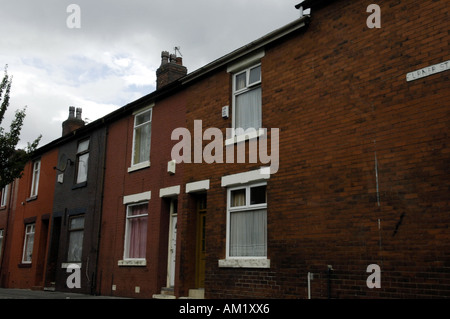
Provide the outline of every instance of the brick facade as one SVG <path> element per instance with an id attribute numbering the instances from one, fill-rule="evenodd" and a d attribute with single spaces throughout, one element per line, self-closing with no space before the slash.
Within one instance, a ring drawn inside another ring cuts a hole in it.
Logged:
<path id="1" fill-rule="evenodd" d="M 170 297 L 184 297 L 200 291 L 207 298 L 439 298 L 450 297 L 449 250 L 449 144 L 449 70 L 409 81 L 406 74 L 428 66 L 449 63 L 448 21 L 449 9 L 444 1 L 384 1 L 381 5 L 381 28 L 368 28 L 368 1 L 306 1 L 304 8 L 312 6 L 311 16 L 305 16 L 185 76 L 164 82 L 156 91 L 99 120 L 105 127 L 106 144 L 97 146 L 105 152 L 103 172 L 98 171 L 97 181 L 103 182 L 99 254 L 96 266 L 95 290 L 96 294 L 142 298 L 151 298 L 169 290 Z M 244 69 L 261 64 L 262 127 L 267 129 L 267 135 L 221 147 L 224 155 L 233 148 L 235 161 L 220 163 L 196 162 L 195 147 L 205 150 L 212 141 L 200 138 L 208 128 L 218 128 L 224 137 L 233 126 L 233 76 Z M 265 252 L 256 258 L 232 258 L 229 253 L 231 191 L 235 187 L 245 188 L 257 184 L 266 185 L 266 205 L 262 205 L 267 217 Z M 12 241 L 22 244 L 10 250 L 7 278 L 2 268 L 2 282 L 14 287 L 41 285 L 34 265 L 25 269 L 16 266 L 22 250 L 24 220 L 34 216 L 44 221 L 32 207 L 38 200 L 16 207 Z M 145 258 L 134 260 L 124 258 L 128 205 L 148 202 Z M 132 165 L 135 119 L 139 112 L 152 107 L 150 158 L 136 166 Z M 276 172 L 259 174 L 261 167 L 270 166 L 260 158 L 252 163 L 247 149 L 245 163 L 237 163 L 238 147 L 266 139 L 271 152 L 278 145 L 279 166 Z M 187 128 L 190 133 L 191 163 L 176 163 L 174 174 L 167 171 L 172 149 L 179 141 L 170 139 L 175 128 Z M 368 288 L 368 266 L 376 264 L 381 270 L 380 288 Z M 48 197 L 39 214 L 59 211 L 58 198 Z M 170 238 L 173 211 L 177 211 L 176 250 Z M 20 179 L 17 203 L 23 202 L 27 179 Z M 169 258 L 172 247 L 175 252 L 175 269 L 172 274 Z M 57 151 L 49 151 L 46 156 L 56 163 Z M 228 106 L 229 116 L 223 116 L 223 106 Z M 0 210 L 0 226 L 5 223 Z M 202 131 L 196 126 L 201 119 Z"/>
<path id="2" fill-rule="evenodd" d="M 36 156 L 35 161 L 40 160 L 40 174 L 38 191 L 36 196 L 30 195 L 33 178 L 33 162 L 29 162 L 25 167 L 23 176 L 20 180 L 16 180 L 17 186 L 17 194 L 13 209 L 10 213 L 10 221 L 8 225 L 5 251 L 8 251 L 8 260 L 2 261 L 2 277 L 1 281 L 2 285 L 11 288 L 37 288 L 42 289 L 44 285 L 47 253 L 47 247 L 49 238 L 50 220 L 54 195 L 54 185 L 56 174 L 53 168 L 56 164 L 57 160 L 57 150 L 50 150 Z M 30 263 L 24 262 L 24 242 L 26 226 L 34 224 L 34 242 L 31 250 Z"/>
<path id="3" fill-rule="evenodd" d="M 307 272 L 314 273 L 310 291 L 312 298 L 328 298 L 381 297 L 385 298 L 440 297 L 449 295 L 448 274 L 448 194 L 448 126 L 449 74 L 441 73 L 413 82 L 405 81 L 408 72 L 448 60 L 447 7 L 443 1 L 429 2 L 386 1 L 381 7 L 382 29 L 369 29 L 366 25 L 366 3 L 362 1 L 347 2 L 337 1 L 314 12 L 308 27 L 266 47 L 265 56 L 261 59 L 263 127 L 280 129 L 280 169 L 268 180 L 268 254 L 270 269 L 218 268 L 218 260 L 224 258 L 226 240 L 226 192 L 219 182 L 222 176 L 256 169 L 262 165 L 240 164 L 189 164 L 185 170 L 185 181 L 209 179 L 212 187 L 208 190 L 206 296 L 212 298 L 244 298 L 248 297 L 307 298 Z M 204 127 L 231 128 L 231 120 L 222 120 L 219 108 L 231 104 L 231 77 L 224 68 L 189 88 L 187 123 L 193 133 L 193 120 L 202 119 Z M 378 264 L 382 270 L 381 289 L 368 289 L 366 282 L 370 274 L 366 270 L 369 264 Z"/>

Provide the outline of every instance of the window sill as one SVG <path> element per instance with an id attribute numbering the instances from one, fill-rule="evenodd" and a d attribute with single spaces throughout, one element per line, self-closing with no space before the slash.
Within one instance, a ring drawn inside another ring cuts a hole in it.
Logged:
<path id="1" fill-rule="evenodd" d="M 79 267 L 80 269 L 82 265 L 82 263 L 80 262 L 65 262 L 67 263 L 62 263 L 61 266 L 62 269 L 73 268 L 73 265 L 75 265 Z"/>
<path id="2" fill-rule="evenodd" d="M 141 267 L 146 266 L 146 259 L 127 259 L 123 260 L 119 260 L 118 262 L 118 266 L 126 266 Z"/>
<path id="3" fill-rule="evenodd" d="M 223 259 L 218 261 L 218 264 L 219 268 L 270 268 L 270 259 L 262 258 L 238 258 L 234 259 Z"/>
<path id="4" fill-rule="evenodd" d="M 30 268 L 32 267 L 32 263 L 31 262 L 27 263 L 21 262 L 23 263 L 19 263 L 18 266 L 18 268 Z"/>
<path id="5" fill-rule="evenodd" d="M 72 190 L 85 187 L 87 186 L 87 182 L 81 182 L 83 183 L 79 183 L 72 186 Z"/>
<path id="6" fill-rule="evenodd" d="M 144 161 L 146 162 L 139 163 L 128 168 L 128 173 L 139 170 L 150 167 L 150 161 Z"/>
<path id="7" fill-rule="evenodd" d="M 32 196 L 26 199 L 26 202 L 28 202 L 32 201 L 37 200 L 38 196 L 37 195 L 33 195 L 35 196 Z"/>
<path id="8" fill-rule="evenodd" d="M 230 138 L 225 140 L 225 146 L 236 144 L 241 142 L 257 138 L 263 135 L 264 135 L 265 131 L 263 128 L 259 128 L 258 130 L 252 130 L 249 132 L 244 134 L 238 135 L 236 135 Z"/>

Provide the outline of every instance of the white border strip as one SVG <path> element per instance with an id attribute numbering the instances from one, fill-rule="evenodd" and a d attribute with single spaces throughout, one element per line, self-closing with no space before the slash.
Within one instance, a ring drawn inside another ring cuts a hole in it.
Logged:
<path id="1" fill-rule="evenodd" d="M 259 169 L 247 172 L 223 176 L 221 180 L 221 187 L 227 187 L 233 185 L 245 184 L 258 181 L 270 179 L 270 167 L 263 167 Z"/>
<path id="2" fill-rule="evenodd" d="M 177 186 L 173 186 L 160 189 L 160 192 L 159 196 L 161 197 L 165 197 L 176 196 L 180 194 L 180 187 L 178 184 Z"/>
<path id="3" fill-rule="evenodd" d="M 210 186 L 210 180 L 208 179 L 209 180 L 204 180 L 195 182 L 187 183 L 186 186 L 186 193 L 197 192 L 202 191 L 209 190 Z"/>
<path id="4" fill-rule="evenodd" d="M 123 204 L 126 204 L 135 203 L 147 200 L 147 201 L 151 199 L 151 191 L 147 191 L 149 192 L 145 192 L 131 195 L 124 196 L 123 200 Z"/>

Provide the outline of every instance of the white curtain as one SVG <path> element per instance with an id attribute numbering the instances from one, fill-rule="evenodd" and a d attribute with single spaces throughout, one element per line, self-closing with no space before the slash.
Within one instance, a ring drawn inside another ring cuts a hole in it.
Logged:
<path id="1" fill-rule="evenodd" d="M 84 217 L 78 217 L 74 218 L 71 218 L 70 223 L 69 243 L 68 256 L 68 261 L 73 262 L 78 262 L 82 260 L 82 250 L 84 234 Z"/>
<path id="2" fill-rule="evenodd" d="M 81 183 L 87 181 L 87 173 L 88 167 L 89 153 L 87 153 L 80 156 L 79 157 L 78 168 L 77 179 L 77 183 Z"/>
<path id="3" fill-rule="evenodd" d="M 151 122 L 147 123 L 147 124 L 140 126 L 135 129 L 135 144 L 134 165 L 149 160 L 150 156 L 150 149 L 151 127 Z"/>
<path id="4" fill-rule="evenodd" d="M 70 232 L 69 245 L 68 257 L 68 261 L 73 262 L 80 262 L 82 259 L 82 246 L 83 242 L 84 232 L 83 230 L 79 231 L 74 231 Z"/>
<path id="5" fill-rule="evenodd" d="M 236 105 L 235 110 L 236 114 L 236 119 L 235 128 L 241 128 L 244 130 L 251 128 L 257 129 L 261 128 L 262 122 L 261 92 L 261 88 L 259 87 L 236 96 Z"/>
<path id="6" fill-rule="evenodd" d="M 145 258 L 146 254 L 147 228 L 148 220 L 147 216 L 143 216 L 139 217 L 129 217 L 128 220 L 129 233 L 128 234 L 129 238 L 128 241 L 129 245 L 128 250 L 128 254 L 127 258 Z M 139 215 L 148 215 L 148 205 L 140 205 L 132 207 L 130 212 L 129 212 L 128 216 Z"/>
<path id="7" fill-rule="evenodd" d="M 254 257 L 267 255 L 267 209 L 262 209 L 260 210 L 234 212 L 230 212 L 230 240 L 229 255 L 235 257 L 242 257 L 249 256 Z"/>

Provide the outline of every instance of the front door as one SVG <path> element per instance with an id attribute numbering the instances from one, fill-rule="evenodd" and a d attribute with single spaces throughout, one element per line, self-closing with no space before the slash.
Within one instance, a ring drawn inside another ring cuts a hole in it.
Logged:
<path id="1" fill-rule="evenodd" d="M 197 231 L 196 260 L 196 284 L 197 288 L 204 288 L 205 274 L 206 247 L 205 235 L 206 217 L 206 197 L 205 195 L 198 198 L 197 207 Z"/>
<path id="2" fill-rule="evenodd" d="M 168 274 L 167 287 L 174 287 L 175 283 L 175 274 L 176 256 L 176 252 L 177 218 L 177 200 L 171 200 L 170 205 L 170 219 L 169 240 L 168 263 Z"/>

